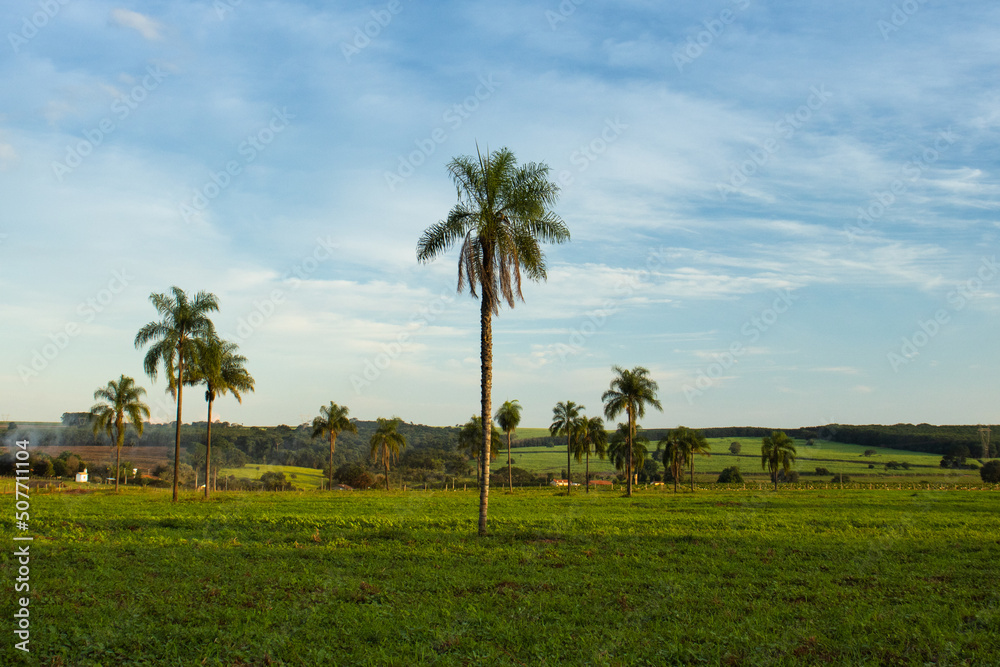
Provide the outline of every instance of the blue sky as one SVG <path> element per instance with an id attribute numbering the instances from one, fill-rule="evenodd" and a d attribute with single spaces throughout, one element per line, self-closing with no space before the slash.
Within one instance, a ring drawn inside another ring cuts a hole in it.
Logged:
<path id="1" fill-rule="evenodd" d="M 253 424 L 302 423 L 333 399 L 363 419 L 392 415 L 427 424 L 459 424 L 479 409 L 478 302 L 456 293 L 457 255 L 418 266 L 415 243 L 457 200 L 445 166 L 452 156 L 508 146 L 522 162 L 545 162 L 562 189 L 556 210 L 572 231 L 571 243 L 547 247 L 548 282 L 525 285 L 525 301 L 494 320 L 494 403 L 520 399 L 526 425 L 547 426 L 556 401 L 574 400 L 596 415 L 614 365 L 649 367 L 665 411 L 646 416 L 647 427 L 746 425 L 789 427 L 830 423 L 995 423 L 1000 267 L 996 264 L 1000 95 L 996 89 L 1000 7 L 990 2 L 736 2 L 367 3 L 213 1 L 128 3 L 76 0 L 14 1 L 1 7 L 0 189 L 5 208 L 0 223 L 0 349 L 0 419 L 47 420 L 91 406 L 93 390 L 125 372 L 147 388 L 155 419 L 171 418 L 163 377 L 151 382 L 132 343 L 138 328 L 156 318 L 148 296 L 172 287 L 218 294 L 217 328 L 245 353 L 258 388 L 240 404 L 223 397 L 214 411 L 223 420 Z M 185 420 L 205 418 L 199 391 L 185 401 Z"/>

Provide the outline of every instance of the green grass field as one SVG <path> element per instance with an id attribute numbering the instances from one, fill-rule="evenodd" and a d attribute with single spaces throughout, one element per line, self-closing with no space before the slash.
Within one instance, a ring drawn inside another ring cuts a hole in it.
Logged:
<path id="1" fill-rule="evenodd" d="M 258 480 L 265 472 L 280 472 L 284 473 L 286 480 L 290 481 L 295 488 L 306 490 L 318 490 L 324 480 L 321 470 L 301 467 L 258 464 L 248 464 L 241 468 L 224 468 L 219 471 L 219 479 L 230 476 L 243 479 Z M 219 481 L 219 487 L 223 487 L 223 482 Z"/>
<path id="2" fill-rule="evenodd" d="M 681 494 L 641 490 L 630 500 L 613 491 L 565 496 L 550 489 L 491 494 L 489 538 L 474 536 L 477 499 L 475 492 L 219 493 L 207 502 L 187 491 L 179 504 L 169 503 L 169 490 L 133 490 L 123 494 L 38 494 L 31 498 L 31 656 L 3 647 L 4 665 L 467 665 L 694 665 L 987 665 L 999 663 L 1000 491 L 703 491 Z M 17 563 L 7 548 L 0 559 L 6 591 L 1 612 L 11 625 Z M 2 520 L 7 540 L 13 531 L 13 507 Z"/>
<path id="3" fill-rule="evenodd" d="M 792 468 L 803 474 L 803 481 L 817 479 L 829 481 L 833 475 L 842 473 L 854 479 L 870 481 L 925 480 L 937 483 L 977 483 L 980 478 L 977 470 L 950 471 L 939 468 L 941 455 L 871 447 L 877 453 L 867 457 L 862 454 L 869 448 L 861 446 L 817 440 L 813 446 L 807 446 L 803 440 L 795 440 L 798 457 Z M 708 440 L 713 455 L 695 457 L 695 477 L 697 482 L 704 483 L 714 482 L 723 468 L 737 465 L 745 477 L 755 480 L 766 480 L 769 475 L 760 467 L 760 438 L 713 438 Z M 512 456 L 517 466 L 538 474 L 551 473 L 558 475 L 566 468 L 566 451 L 564 447 L 544 447 L 512 448 Z M 591 455 L 590 466 L 592 473 L 613 473 L 615 468 L 609 463 Z M 909 463 L 910 470 L 885 470 L 885 462 Z M 739 442 L 742 448 L 739 457 L 729 454 L 730 442 Z M 828 469 L 831 473 L 820 478 L 813 476 L 817 467 Z M 506 454 L 504 449 L 494 465 L 506 464 Z M 585 467 L 573 460 L 572 467 L 574 473 L 583 471 Z M 650 443 L 649 450 L 655 451 L 656 443 Z"/>

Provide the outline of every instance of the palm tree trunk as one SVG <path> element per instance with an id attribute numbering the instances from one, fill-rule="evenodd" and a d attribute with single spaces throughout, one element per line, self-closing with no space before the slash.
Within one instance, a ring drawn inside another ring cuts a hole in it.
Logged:
<path id="1" fill-rule="evenodd" d="M 509 430 L 507 434 L 508 476 L 509 490 L 511 493 L 513 489 L 512 484 L 512 478 L 511 455 L 511 434 Z"/>
<path id="2" fill-rule="evenodd" d="M 389 467 L 387 457 L 387 452 L 383 452 L 383 458 L 385 470 L 386 490 L 389 491 Z"/>
<path id="3" fill-rule="evenodd" d="M 333 441 L 338 437 L 333 434 L 333 429 L 330 429 L 330 484 L 326 490 L 329 491 L 333 491 Z"/>
<path id="4" fill-rule="evenodd" d="M 693 493 L 694 489 L 693 477 L 694 461 L 693 454 L 690 463 L 690 489 Z"/>
<path id="5" fill-rule="evenodd" d="M 115 483 L 115 491 L 116 495 L 118 492 L 120 464 L 120 454 L 124 438 L 123 428 L 121 424 L 117 424 L 116 443 L 116 460 Z"/>
<path id="6" fill-rule="evenodd" d="M 571 434 L 572 432 L 568 416 L 567 417 L 567 489 L 567 495 L 569 495 L 571 491 Z"/>
<path id="7" fill-rule="evenodd" d="M 481 300 L 481 417 L 483 429 L 483 448 L 482 452 L 483 466 L 482 482 L 480 486 L 480 504 L 478 534 L 485 537 L 487 531 L 487 521 L 489 486 L 489 456 L 491 449 L 492 415 L 491 400 L 492 378 L 492 341 L 491 318 L 492 314 L 490 301 L 484 288 Z M 488 280 L 493 276 L 482 276 Z M 492 258 L 484 257 L 486 261 Z"/>
<path id="8" fill-rule="evenodd" d="M 590 480 L 589 473 L 589 444 L 587 445 L 586 460 L 586 470 L 585 474 L 586 488 L 585 492 L 589 494 L 589 484 Z"/>
<path id="9" fill-rule="evenodd" d="M 172 493 L 172 502 L 178 502 L 178 497 L 180 438 L 182 411 L 183 369 L 184 366 L 183 353 L 179 343 L 178 346 L 178 369 L 177 392 L 177 409 L 175 439 L 175 454 L 173 478 Z"/>
<path id="10" fill-rule="evenodd" d="M 213 402 L 211 397 L 208 398 L 208 420 L 206 442 L 206 469 L 205 492 L 204 496 L 207 500 L 210 494 L 211 478 L 211 444 L 212 404 Z"/>
<path id="11" fill-rule="evenodd" d="M 627 468 L 627 496 L 632 497 L 632 452 L 634 436 L 634 429 L 632 405 L 628 403 L 627 408 L 628 425 L 629 429 L 627 447 L 628 445 Z"/>

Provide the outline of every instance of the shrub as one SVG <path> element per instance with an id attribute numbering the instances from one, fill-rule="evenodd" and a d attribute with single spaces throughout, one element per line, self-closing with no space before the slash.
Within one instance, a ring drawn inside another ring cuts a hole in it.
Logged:
<path id="1" fill-rule="evenodd" d="M 734 455 L 738 455 L 741 451 L 741 445 L 738 441 L 734 441 L 730 443 L 729 449 L 730 453 Z"/>
<path id="2" fill-rule="evenodd" d="M 799 476 L 799 472 L 793 470 L 786 473 L 783 469 L 778 471 L 778 482 L 794 483 L 798 483 L 800 478 Z"/>
<path id="3" fill-rule="evenodd" d="M 831 482 L 836 483 L 849 483 L 851 478 L 847 475 L 838 475 L 833 476 Z"/>
<path id="4" fill-rule="evenodd" d="M 829 470 L 827 468 L 823 467 L 817 467 L 815 470 L 815 475 L 820 476 L 825 476 L 831 474 Z"/>
<path id="5" fill-rule="evenodd" d="M 734 466 L 723 469 L 718 478 L 716 483 L 743 483 L 744 481 L 740 472 L 739 467 Z"/>
<path id="6" fill-rule="evenodd" d="M 1000 483 L 1000 460 L 990 460 L 983 465 L 979 472 L 983 482 L 988 483 Z"/>

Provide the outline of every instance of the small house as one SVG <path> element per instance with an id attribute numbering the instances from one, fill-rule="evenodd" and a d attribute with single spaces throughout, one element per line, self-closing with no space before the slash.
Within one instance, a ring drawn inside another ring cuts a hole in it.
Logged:
<path id="1" fill-rule="evenodd" d="M 77 472 L 75 476 L 75 481 L 80 482 L 87 483 L 89 478 L 88 473 L 88 469 L 84 468 L 86 469 L 82 472 Z"/>

